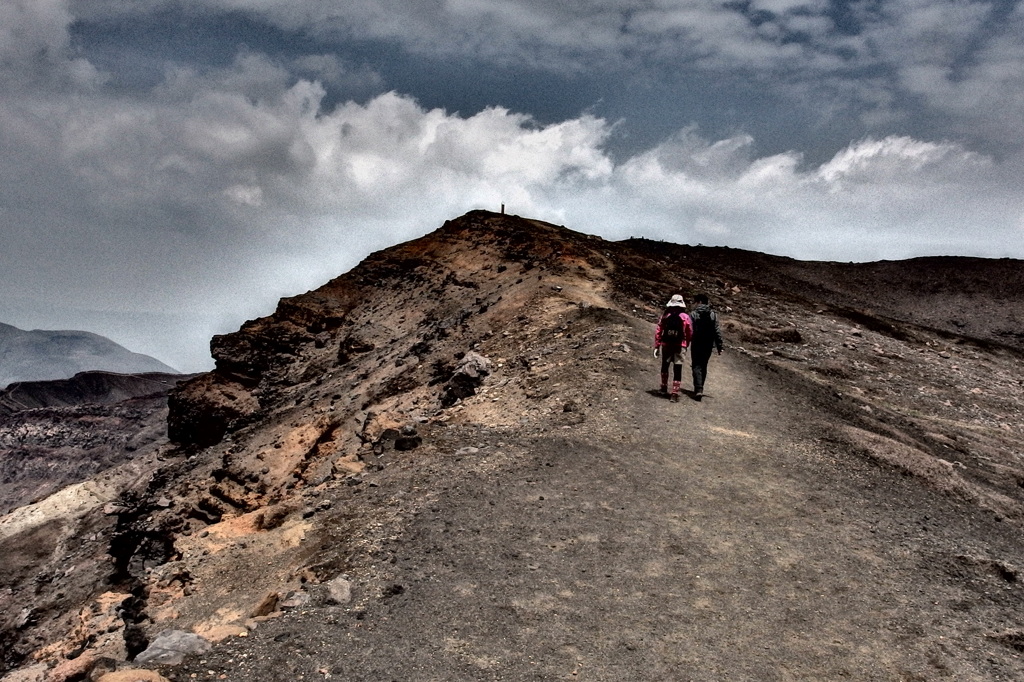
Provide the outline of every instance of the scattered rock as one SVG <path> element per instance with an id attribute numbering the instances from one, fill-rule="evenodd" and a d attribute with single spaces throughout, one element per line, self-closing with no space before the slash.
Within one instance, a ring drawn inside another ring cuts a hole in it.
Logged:
<path id="1" fill-rule="evenodd" d="M 291 591 L 277 606 L 284 611 L 296 609 L 306 605 L 310 602 L 310 595 L 306 592 L 302 590 Z"/>
<path id="2" fill-rule="evenodd" d="M 13 624 L 16 629 L 20 630 L 30 625 L 34 620 L 34 609 L 30 608 L 24 608 L 19 613 Z"/>
<path id="3" fill-rule="evenodd" d="M 94 682 L 104 676 L 117 671 L 117 660 L 105 656 L 98 657 L 94 665 L 88 675 L 89 682 Z M 137 677 L 132 680 L 142 679 Z"/>
<path id="4" fill-rule="evenodd" d="M 248 635 L 247 625 L 235 622 L 226 624 L 217 625 L 203 629 L 202 637 L 212 643 L 220 642 L 235 637 L 244 637 Z"/>
<path id="5" fill-rule="evenodd" d="M 352 598 L 352 585 L 350 581 L 342 576 L 339 576 L 327 583 L 327 603 L 340 605 L 349 603 Z"/>
<path id="6" fill-rule="evenodd" d="M 49 671 L 46 677 L 47 682 L 75 682 L 85 679 L 96 665 L 97 661 L 96 657 L 87 652 L 74 659 L 63 661 Z"/>
<path id="7" fill-rule="evenodd" d="M 392 584 L 386 587 L 382 590 L 382 598 L 386 600 L 404 593 L 406 588 L 403 585 L 395 583 L 397 584 Z"/>
<path id="8" fill-rule="evenodd" d="M 146 650 L 141 653 L 135 658 L 135 662 L 143 665 L 153 663 L 163 665 L 179 665 L 187 654 L 207 652 L 211 646 L 209 641 L 202 637 L 193 633 L 179 630 L 168 630 L 159 634 L 150 644 Z"/>
<path id="9" fill-rule="evenodd" d="M 472 396 L 491 370 L 491 360 L 473 351 L 471 351 L 465 355 L 449 380 L 441 399 L 442 407 L 449 407 L 453 405 L 459 400 Z"/>
<path id="10" fill-rule="evenodd" d="M 422 444 L 422 438 L 417 435 L 415 436 L 402 436 L 395 440 L 394 445 L 395 450 L 402 451 L 407 451 L 412 450 L 418 447 Z"/>
<path id="11" fill-rule="evenodd" d="M 280 595 L 274 591 L 265 596 L 263 600 L 251 611 L 250 617 L 256 618 L 265 616 L 272 613 L 277 610 L 280 600 Z"/>
<path id="12" fill-rule="evenodd" d="M 295 509 L 293 505 L 284 503 L 268 506 L 257 515 L 255 522 L 256 528 L 260 530 L 271 530 L 279 527 L 283 524 L 285 520 Z"/>
<path id="13" fill-rule="evenodd" d="M 400 451 L 407 451 L 412 450 L 418 447 L 422 444 L 422 438 L 419 436 L 415 427 L 411 425 L 405 425 L 400 430 L 400 435 L 394 440 L 394 449 Z"/>

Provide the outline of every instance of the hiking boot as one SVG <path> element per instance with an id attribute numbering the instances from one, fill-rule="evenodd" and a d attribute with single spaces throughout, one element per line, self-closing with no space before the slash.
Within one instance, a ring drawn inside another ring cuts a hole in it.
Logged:
<path id="1" fill-rule="evenodd" d="M 677 403 L 679 399 L 679 397 L 678 393 L 673 393 L 669 396 L 669 400 L 672 402 Z"/>
<path id="2" fill-rule="evenodd" d="M 701 401 L 703 396 L 703 392 L 701 391 L 696 391 L 694 394 L 694 399 L 697 401 Z"/>

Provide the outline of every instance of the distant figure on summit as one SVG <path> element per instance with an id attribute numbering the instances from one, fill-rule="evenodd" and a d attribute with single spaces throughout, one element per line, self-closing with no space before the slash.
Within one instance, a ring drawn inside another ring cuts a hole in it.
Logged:
<path id="1" fill-rule="evenodd" d="M 668 383 L 669 363 L 673 364 L 673 382 L 670 397 L 671 402 L 678 402 L 678 397 L 685 351 L 690 342 L 693 332 L 691 320 L 685 311 L 686 305 L 682 295 L 676 294 L 671 297 L 657 325 L 655 332 L 655 357 L 662 356 L 660 393 L 664 395 L 668 393 Z"/>
<path id="2" fill-rule="evenodd" d="M 700 401 L 703 396 L 703 390 L 707 375 L 707 367 L 713 349 L 717 347 L 717 354 L 722 354 L 723 342 L 717 315 L 709 304 L 708 295 L 698 293 L 695 297 L 697 304 L 690 314 L 693 328 L 691 348 L 691 364 L 693 380 L 694 399 Z"/>

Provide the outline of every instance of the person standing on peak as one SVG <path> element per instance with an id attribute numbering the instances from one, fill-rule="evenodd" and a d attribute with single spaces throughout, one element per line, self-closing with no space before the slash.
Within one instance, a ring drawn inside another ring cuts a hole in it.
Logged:
<path id="1" fill-rule="evenodd" d="M 685 311 L 687 306 L 681 295 L 677 294 L 671 297 L 657 325 L 655 332 L 655 357 L 660 356 L 662 360 L 660 392 L 663 395 L 668 394 L 668 384 L 669 364 L 673 365 L 673 384 L 669 396 L 671 401 L 677 402 L 682 374 L 683 357 L 692 337 L 693 329 L 690 318 Z"/>
<path id="2" fill-rule="evenodd" d="M 694 399 L 700 401 L 703 396 L 703 390 L 707 375 L 707 368 L 713 349 L 717 348 L 717 353 L 721 355 L 723 347 L 723 341 L 716 312 L 710 307 L 708 296 L 704 294 L 699 294 L 695 296 L 697 304 L 690 314 L 693 328 L 691 347 L 691 364 L 693 380 Z"/>

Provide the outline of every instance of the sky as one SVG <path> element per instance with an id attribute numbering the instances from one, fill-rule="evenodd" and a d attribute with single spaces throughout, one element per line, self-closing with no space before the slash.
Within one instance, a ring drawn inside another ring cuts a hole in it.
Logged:
<path id="1" fill-rule="evenodd" d="M 573 0 L 58 0 L 0 1 L 0 321 L 24 328 L 91 330 L 187 372 L 210 369 L 209 338 L 273 311 L 279 298 L 305 292 L 350 269 L 371 252 L 421 236 L 471 209 L 505 210 L 611 239 L 639 236 L 687 244 L 724 245 L 811 260 L 866 261 L 936 255 L 1024 258 L 1024 4 L 1018 0 Z"/>

